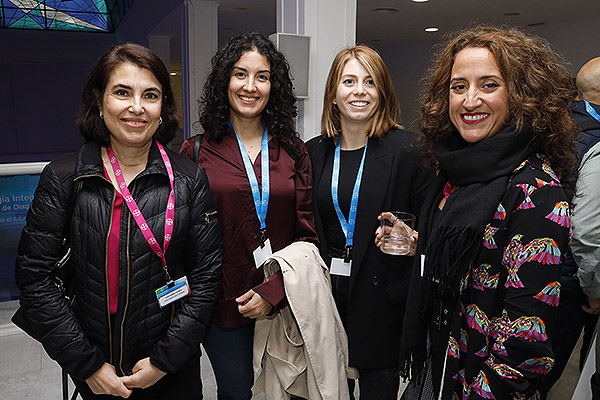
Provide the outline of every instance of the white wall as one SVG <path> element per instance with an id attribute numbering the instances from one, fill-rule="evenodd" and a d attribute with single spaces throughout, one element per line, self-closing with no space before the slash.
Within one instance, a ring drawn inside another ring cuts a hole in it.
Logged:
<path id="1" fill-rule="evenodd" d="M 391 71 L 393 80 L 400 102 L 402 114 L 402 124 L 407 128 L 414 131 L 418 130 L 418 116 L 419 98 L 422 80 L 429 68 L 435 42 L 427 43 L 381 50 L 381 55 Z M 574 76 L 582 65 L 590 59 L 600 55 L 600 17 L 588 19 L 558 23 L 528 28 L 528 32 L 542 37 L 549 41 L 553 48 L 563 56 Z"/>
<path id="2" fill-rule="evenodd" d="M 309 83 L 309 98 L 303 101 L 303 113 L 300 117 L 303 121 L 300 131 L 301 138 L 307 140 L 320 134 L 321 118 L 323 107 L 323 100 L 325 85 L 331 64 L 336 54 L 344 48 L 354 46 L 356 37 L 356 0 L 305 0 L 305 21 L 304 34 L 311 36 Z"/>

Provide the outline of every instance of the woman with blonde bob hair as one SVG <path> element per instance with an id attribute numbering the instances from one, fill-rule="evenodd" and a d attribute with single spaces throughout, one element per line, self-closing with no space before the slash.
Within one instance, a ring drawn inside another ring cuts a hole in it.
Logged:
<path id="1" fill-rule="evenodd" d="M 406 300 L 412 257 L 388 255 L 379 250 L 374 240 L 380 214 L 385 211 L 396 210 L 418 214 L 431 174 L 420 167 L 421 153 L 411 146 L 414 135 L 402 129 L 397 122 L 400 110 L 390 75 L 383 61 L 376 51 L 366 46 L 357 46 L 337 53 L 330 70 L 325 91 L 321 136 L 312 139 L 307 144 L 313 167 L 314 193 L 314 210 L 321 255 L 330 268 L 333 293 L 339 313 L 348 335 L 350 364 L 359 370 L 360 399 L 396 399 L 398 388 L 399 339 Z M 355 381 L 349 381 L 352 393 Z M 416 236 L 411 240 L 414 246 Z"/>
<path id="2" fill-rule="evenodd" d="M 569 202 L 560 182 L 567 183 L 575 160 L 574 144 L 578 131 L 569 109 L 575 93 L 570 74 L 560 58 L 543 39 L 509 28 L 499 28 L 482 25 L 454 33 L 438 53 L 427 79 L 422 101 L 420 125 L 430 164 L 437 170 L 437 177 L 423 205 L 419 226 L 419 242 L 411 282 L 402 340 L 402 376 L 421 376 L 429 359 L 432 387 L 436 399 L 466 398 L 507 399 L 537 398 L 544 377 L 554 364 L 550 341 L 560 293 L 560 266 L 568 249 L 570 225 Z"/>

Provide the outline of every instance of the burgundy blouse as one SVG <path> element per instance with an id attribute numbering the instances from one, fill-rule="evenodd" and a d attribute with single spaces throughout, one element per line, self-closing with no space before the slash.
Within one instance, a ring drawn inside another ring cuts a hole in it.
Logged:
<path id="1" fill-rule="evenodd" d="M 122 194 L 115 190 L 115 199 L 112 212 L 112 216 L 107 248 L 107 277 L 109 292 L 109 310 L 110 314 L 116 314 L 117 310 L 119 287 L 119 277 L 120 229 L 120 222 L 123 202 L 123 198 Z M 105 177 L 112 182 L 105 168 Z"/>
<path id="2" fill-rule="evenodd" d="M 239 312 L 235 299 L 252 288 L 272 305 L 279 305 L 285 297 L 281 274 L 275 276 L 268 282 L 263 283 L 264 277 L 262 268 L 257 269 L 254 264 L 253 251 L 260 245 L 260 227 L 250 187 L 236 137 L 229 129 L 220 142 L 212 142 L 203 137 L 199 158 L 199 162 L 208 176 L 211 190 L 223 232 L 223 254 L 221 288 L 212 322 L 223 328 L 232 328 L 252 323 L 251 319 L 243 317 Z M 298 139 L 302 149 L 302 155 L 296 163 L 281 146 L 275 137 L 269 141 L 270 180 L 270 192 L 266 223 L 267 237 L 270 239 L 273 253 L 296 241 L 304 241 L 317 242 L 312 203 L 312 170 L 309 157 L 302 141 Z M 191 158 L 193 150 L 193 140 L 188 140 L 182 145 L 181 154 Z M 253 167 L 260 186 L 261 184 L 261 158 L 259 154 L 256 158 Z"/>

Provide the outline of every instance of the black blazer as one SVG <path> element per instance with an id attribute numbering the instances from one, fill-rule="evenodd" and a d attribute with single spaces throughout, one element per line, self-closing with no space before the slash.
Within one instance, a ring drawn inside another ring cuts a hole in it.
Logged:
<path id="1" fill-rule="evenodd" d="M 347 310 L 340 310 L 349 339 L 350 365 L 359 368 L 379 368 L 397 366 L 400 347 L 400 336 L 413 257 L 385 255 L 374 244 L 375 232 L 379 224 L 377 217 L 383 211 L 408 211 L 418 216 L 425 195 L 433 176 L 432 170 L 421 168 L 422 152 L 413 146 L 415 135 L 407 131 L 392 129 L 379 139 L 370 139 L 366 156 L 362 181 L 360 189 L 352 259 L 348 305 Z M 317 201 L 317 193 L 324 170 L 331 170 L 335 144 L 334 140 L 319 136 L 308 141 L 306 145 L 310 155 L 313 167 L 314 209 L 321 256 L 329 264 L 327 241 Z"/>

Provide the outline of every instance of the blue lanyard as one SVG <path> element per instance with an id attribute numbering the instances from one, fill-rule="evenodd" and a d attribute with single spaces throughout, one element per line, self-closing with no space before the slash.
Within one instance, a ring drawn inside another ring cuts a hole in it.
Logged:
<path id="1" fill-rule="evenodd" d="M 599 122 L 600 122 L 600 115 L 591 105 L 587 100 L 583 100 L 586 106 L 586 111 L 595 119 Z"/>
<path id="2" fill-rule="evenodd" d="M 230 120 L 228 123 L 236 136 L 247 175 L 251 188 L 255 207 L 260 224 L 261 234 L 261 245 L 265 242 L 266 222 L 266 218 L 268 206 L 270 189 L 269 170 L 269 160 L 268 135 L 266 125 L 264 128 L 261 145 L 261 166 L 262 188 L 262 198 L 252 163 L 246 150 Z"/>
<path id="3" fill-rule="evenodd" d="M 350 254 L 353 244 L 353 237 L 356 223 L 357 207 L 360 187 L 362 179 L 364 165 L 368 142 L 365 145 L 359 169 L 356 177 L 351 200 L 348 221 L 344 216 L 339 205 L 338 196 L 339 175 L 340 167 L 341 136 L 340 136 L 335 147 L 331 186 L 331 191 L 333 203 L 337 216 L 346 239 L 346 251 L 344 259 L 346 262 L 350 262 Z"/>

